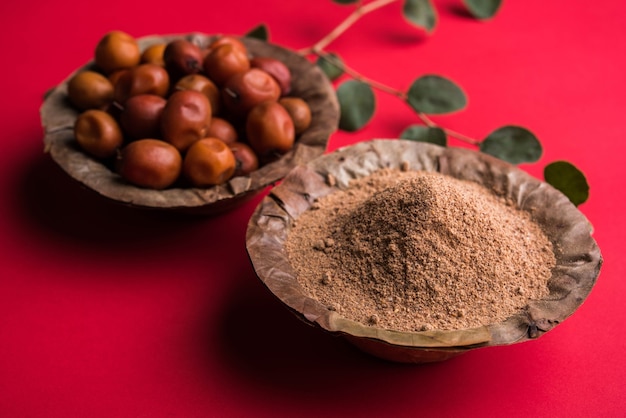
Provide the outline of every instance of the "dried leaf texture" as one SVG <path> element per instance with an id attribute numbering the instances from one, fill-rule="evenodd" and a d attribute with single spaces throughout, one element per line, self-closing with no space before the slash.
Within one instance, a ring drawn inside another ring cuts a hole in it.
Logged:
<path id="1" fill-rule="evenodd" d="M 361 349 L 379 357 L 395 361 L 415 363 L 442 360 L 474 348 L 515 343 L 537 338 L 570 316 L 583 302 L 596 282 L 602 262 L 600 250 L 592 236 L 592 226 L 581 212 L 559 191 L 512 165 L 482 153 L 460 148 L 445 148 L 430 144 L 401 140 L 373 140 L 340 149 L 297 167 L 260 203 L 250 220 L 247 233 L 247 251 L 259 278 L 289 309 L 306 322 L 329 332 L 344 336 Z M 318 198 L 347 187 L 352 179 L 364 177 L 382 168 L 436 171 L 457 178 L 480 183 L 502 196 L 515 202 L 518 208 L 527 211 L 548 237 L 554 248 L 556 263 L 548 284 L 550 292 L 545 299 L 530 301 L 525 309 L 501 322 L 471 329 L 410 332 L 392 331 L 348 320 L 307 295 L 298 282 L 285 250 L 285 242 L 294 222 Z"/>

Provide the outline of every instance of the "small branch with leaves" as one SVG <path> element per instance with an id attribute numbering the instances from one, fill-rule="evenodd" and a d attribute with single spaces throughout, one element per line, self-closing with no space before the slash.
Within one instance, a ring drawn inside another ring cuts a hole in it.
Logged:
<path id="1" fill-rule="evenodd" d="M 349 79 L 339 82 L 336 91 L 341 113 L 339 128 L 346 131 L 357 131 L 366 125 L 376 113 L 376 101 L 375 90 L 395 96 L 414 111 L 420 123 L 409 125 L 398 138 L 432 143 L 442 146 L 448 146 L 448 138 L 454 138 L 476 147 L 481 151 L 514 164 L 537 162 L 543 153 L 542 144 L 530 130 L 520 126 L 508 125 L 496 129 L 483 139 L 478 140 L 438 125 L 429 117 L 463 110 L 468 102 L 465 91 L 453 81 L 440 75 L 428 74 L 416 78 L 406 92 L 371 79 L 345 64 L 338 53 L 328 51 L 328 46 L 359 20 L 373 12 L 392 3 L 403 2 L 402 15 L 408 23 L 431 34 L 437 26 L 438 14 L 430 0 L 331 0 L 336 3 L 353 7 L 347 17 L 325 36 L 311 46 L 298 51 L 301 55 L 312 58 L 333 82 L 343 76 Z M 589 195 L 589 186 L 583 173 L 568 161 L 555 161 L 544 167 L 544 180 L 561 191 L 576 205 L 586 202 Z M 493 18 L 502 6 L 502 0 L 461 0 L 469 14 L 477 19 L 484 20 Z M 268 40 L 270 31 L 262 23 L 246 35 Z"/>

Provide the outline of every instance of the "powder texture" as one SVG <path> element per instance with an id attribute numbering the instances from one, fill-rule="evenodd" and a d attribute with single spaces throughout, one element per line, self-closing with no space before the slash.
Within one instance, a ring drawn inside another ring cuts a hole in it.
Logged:
<path id="1" fill-rule="evenodd" d="M 529 214 L 516 208 L 481 185 L 437 173 L 414 171 L 407 172 L 385 169 L 366 177 L 352 181 L 347 189 L 338 191 L 316 201 L 313 206 L 299 217 L 286 242 L 287 253 L 301 285 L 310 296 L 349 319 L 383 328 L 401 331 L 442 330 L 470 328 L 501 321 L 523 309 L 530 299 L 544 298 L 549 293 L 547 284 L 556 261 L 550 242 Z"/>

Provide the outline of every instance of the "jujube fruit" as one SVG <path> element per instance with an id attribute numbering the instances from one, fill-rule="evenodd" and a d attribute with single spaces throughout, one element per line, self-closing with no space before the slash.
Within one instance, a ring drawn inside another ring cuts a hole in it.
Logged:
<path id="1" fill-rule="evenodd" d="M 173 92 L 168 99 L 161 115 L 161 133 L 164 140 L 170 143 L 180 151 L 185 151 L 191 144 L 200 139 L 206 137 L 206 133 L 211 121 L 211 106 L 207 97 L 203 94 L 199 92 L 191 90 L 181 90 Z"/>
<path id="2" fill-rule="evenodd" d="M 76 120 L 74 127 L 77 143 L 85 152 L 97 158 L 110 158 L 117 155 L 117 172 L 130 183 L 142 187 L 161 189 L 169 187 L 184 175 L 189 184 L 200 187 L 222 184 L 233 176 L 248 175 L 293 147 L 296 136 L 307 130 L 311 123 L 311 109 L 303 99 L 286 96 L 292 88 L 291 72 L 285 63 L 275 58 L 264 56 L 252 57 L 241 39 L 233 36 L 219 36 L 203 48 L 185 38 L 153 44 L 140 51 L 137 41 L 129 34 L 119 31 L 111 31 L 101 38 L 96 47 L 94 60 L 98 69 L 80 71 L 68 81 L 68 100 L 79 110 L 83 111 Z"/>
<path id="3" fill-rule="evenodd" d="M 229 145 L 230 148 L 235 158 L 236 162 L 235 172 L 234 172 L 233 176 L 240 176 L 247 175 L 258 169 L 259 165 L 258 157 L 255 153 L 246 143 L 236 142 Z"/>
<path id="4" fill-rule="evenodd" d="M 111 31 L 103 36 L 98 43 L 95 50 L 94 57 L 95 64 L 106 74 L 108 74 L 121 69 L 135 67 L 140 61 L 140 49 L 135 39 L 127 33 L 120 31 Z"/>
<path id="5" fill-rule="evenodd" d="M 121 129 L 117 122 L 111 115 L 106 112 L 101 110 L 91 109 L 80 114 L 74 124 L 74 135 L 80 147 L 89 154 L 98 158 L 107 158 L 114 155 L 123 142 L 123 134 Z"/>
<path id="6" fill-rule="evenodd" d="M 165 67 L 172 77 L 176 79 L 189 74 L 199 73 L 202 69 L 203 56 L 199 46 L 189 41 L 182 39 L 177 39 L 168 43 L 164 49 L 163 56 Z"/>
<path id="7" fill-rule="evenodd" d="M 280 95 L 280 87 L 274 78 L 266 72 L 257 68 L 252 68 L 246 71 L 238 73 L 232 76 L 225 84 L 222 91 L 222 97 L 225 107 L 235 115 L 242 116 L 259 103 L 266 101 L 275 101 L 279 99 Z"/>
<path id="8" fill-rule="evenodd" d="M 215 49 L 220 46 L 228 44 L 232 46 L 233 48 L 238 49 L 247 55 L 248 55 L 247 47 L 245 45 L 241 40 L 234 36 L 222 35 L 210 43 L 208 49 L 211 50 Z"/>
<path id="9" fill-rule="evenodd" d="M 249 113 L 246 120 L 246 132 L 248 141 L 250 145 L 261 158 L 271 158 L 272 154 L 276 153 L 281 154 L 285 153 L 292 148 L 295 140 L 295 130 L 293 122 L 289 114 L 285 108 L 277 102 L 271 101 L 266 101 L 255 106 Z"/>
<path id="10" fill-rule="evenodd" d="M 293 121 L 296 135 L 303 133 L 307 129 L 308 129 L 311 123 L 312 117 L 310 108 L 306 101 L 298 97 L 284 97 L 279 99 L 279 103 L 287 110 Z"/>
<path id="11" fill-rule="evenodd" d="M 186 179 L 193 185 L 197 187 L 203 187 L 221 184 L 231 178 L 235 170 L 236 161 L 232 151 L 224 142 L 216 138 L 204 138 L 197 141 L 188 148 L 183 161 L 183 173 Z"/>
<path id="12" fill-rule="evenodd" d="M 166 47 L 167 43 L 157 43 L 159 44 L 154 44 L 146 48 L 141 54 L 140 59 L 140 63 L 150 63 L 162 66 L 165 66 L 164 57 L 164 51 Z"/>
<path id="13" fill-rule="evenodd" d="M 238 136 L 237 132 L 235 128 L 230 122 L 225 119 L 218 117 L 213 117 L 210 124 L 206 134 L 209 137 L 215 137 L 221 140 L 227 144 L 232 144 L 238 140 Z"/>
<path id="14" fill-rule="evenodd" d="M 108 75 L 107 77 L 111 83 L 112 83 L 114 87 L 117 83 L 122 74 L 129 71 L 129 69 L 120 69 L 122 70 L 117 70 L 109 74 Z"/>
<path id="15" fill-rule="evenodd" d="M 281 61 L 277 59 L 269 57 L 255 57 L 250 60 L 250 64 L 252 68 L 258 68 L 263 70 L 272 76 L 276 80 L 279 85 L 283 96 L 289 94 L 291 90 L 291 73 L 288 67 Z"/>
<path id="16" fill-rule="evenodd" d="M 176 90 L 193 90 L 198 91 L 206 95 L 211 104 L 213 114 L 218 113 L 221 107 L 221 101 L 219 89 L 212 81 L 203 75 L 199 74 L 191 74 L 181 78 L 176 82 L 175 87 Z"/>
<path id="17" fill-rule="evenodd" d="M 121 149 L 117 163 L 118 173 L 129 183 L 142 187 L 160 190 L 169 187 L 179 178 L 182 167 L 182 157 L 178 150 L 171 145 L 163 141 L 156 139 L 142 139 L 131 143 Z"/>
<path id="18" fill-rule="evenodd" d="M 120 124 L 128 139 L 132 140 L 148 138 L 160 138 L 160 118 L 167 101 L 166 99 L 160 96 L 148 94 L 141 94 L 129 98 L 125 103 L 119 117 Z"/>
<path id="19" fill-rule="evenodd" d="M 88 70 L 79 72 L 70 79 L 68 83 L 68 98 L 73 105 L 80 110 L 95 109 L 105 109 L 113 100 L 114 87 L 112 83 L 108 78 L 97 72 Z"/>
<path id="20" fill-rule="evenodd" d="M 168 94 L 170 83 L 169 73 L 162 67 L 158 65 L 148 63 L 139 65 L 121 74 L 115 85 L 114 94 L 114 98 L 116 102 L 122 105 L 130 97 L 141 94 L 152 94 L 164 97 Z"/>
<path id="21" fill-rule="evenodd" d="M 208 77 L 218 85 L 222 85 L 235 74 L 246 71 L 250 68 L 250 63 L 247 54 L 231 44 L 224 44 L 211 50 L 204 60 L 203 65 L 204 70 Z"/>

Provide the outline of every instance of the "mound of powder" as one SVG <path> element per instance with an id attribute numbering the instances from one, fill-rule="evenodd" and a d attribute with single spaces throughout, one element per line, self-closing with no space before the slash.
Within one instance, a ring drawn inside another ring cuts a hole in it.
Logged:
<path id="1" fill-rule="evenodd" d="M 290 261 L 296 272 L 300 283 L 309 295 L 347 318 L 363 323 L 400 331 L 416 331 L 434 329 L 459 329 L 475 327 L 501 321 L 523 309 L 530 299 L 540 299 L 549 294 L 547 284 L 556 261 L 551 243 L 529 214 L 514 207 L 481 185 L 437 173 L 414 171 L 407 172 L 385 169 L 366 177 L 352 181 L 347 189 L 338 191 L 318 200 L 311 208 L 300 216 L 288 237 L 286 247 Z"/>

